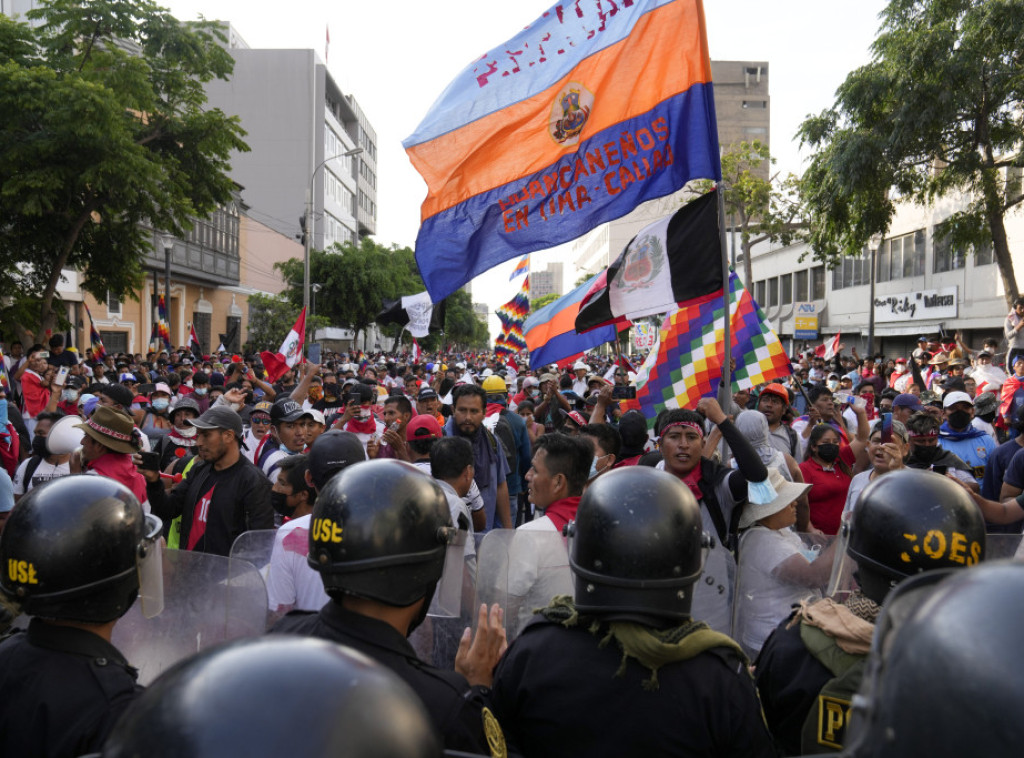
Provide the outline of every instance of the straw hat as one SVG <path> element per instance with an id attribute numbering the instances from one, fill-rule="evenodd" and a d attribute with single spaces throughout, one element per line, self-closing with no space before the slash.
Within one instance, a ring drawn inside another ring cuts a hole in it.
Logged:
<path id="1" fill-rule="evenodd" d="M 787 507 L 811 488 L 812 484 L 789 482 L 784 478 L 777 468 L 769 467 L 769 479 L 758 486 L 751 488 L 738 525 L 740 529 L 747 528 Z"/>

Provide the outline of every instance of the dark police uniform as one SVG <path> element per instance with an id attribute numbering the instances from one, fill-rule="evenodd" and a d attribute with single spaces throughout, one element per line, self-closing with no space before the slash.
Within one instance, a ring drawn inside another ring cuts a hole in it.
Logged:
<path id="1" fill-rule="evenodd" d="M 800 622 L 788 629 L 792 616 L 778 627 L 767 640 L 758 658 L 756 668 L 756 682 L 769 728 L 782 754 L 793 755 L 839 751 L 843 746 L 851 700 L 861 682 L 866 657 L 842 651 L 834 639 L 821 630 Z"/>
<path id="2" fill-rule="evenodd" d="M 325 605 L 319 613 L 291 612 L 272 628 L 271 632 L 310 636 L 334 641 L 355 649 L 393 670 L 419 695 L 438 730 L 442 735 L 447 749 L 499 756 L 504 756 L 504 739 L 497 721 L 487 706 L 485 688 L 473 687 L 458 673 L 435 668 L 419 659 L 409 642 L 392 626 L 382 621 L 349 611 L 332 600 Z"/>
<path id="3" fill-rule="evenodd" d="M 617 674 L 624 659 L 615 642 L 602 646 L 600 637 L 581 627 L 567 628 L 541 619 L 528 625 L 510 647 L 496 669 L 492 700 L 511 746 L 534 758 L 541 756 L 683 756 L 775 756 L 762 716 L 753 683 L 742 658 L 727 648 L 712 648 L 687 660 L 664 664 L 657 670 L 657 689 L 650 688 L 651 670 L 629 657 L 621 676 Z"/>
<path id="4" fill-rule="evenodd" d="M 49 624 L 33 618 L 26 633 L 21 631 L 0 644 L 0 731 L 0 756 L 44 758 L 73 757 L 99 750 L 114 724 L 126 708 L 144 689 L 136 683 L 137 673 L 114 646 L 97 635 L 81 629 Z"/>

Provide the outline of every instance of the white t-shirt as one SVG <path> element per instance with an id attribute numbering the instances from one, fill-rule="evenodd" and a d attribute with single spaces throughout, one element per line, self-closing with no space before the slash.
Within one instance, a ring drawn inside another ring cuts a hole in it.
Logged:
<path id="1" fill-rule="evenodd" d="M 796 554 L 804 552 L 804 544 L 798 535 L 790 529 L 776 530 L 757 525 L 744 532 L 741 539 L 739 556 L 736 626 L 733 635 L 749 653 L 756 654 L 772 631 L 790 613 L 792 605 L 807 597 L 818 599 L 822 596 L 818 590 L 791 583 L 777 577 L 776 572 L 781 564 Z"/>
<path id="2" fill-rule="evenodd" d="M 574 588 L 565 541 L 549 517 L 543 516 L 519 526 L 511 535 L 512 539 L 509 551 L 508 568 L 508 584 L 509 602 L 517 612 L 518 630 L 534 617 L 533 609 L 547 606 L 553 597 L 564 594 L 573 595 Z"/>
<path id="3" fill-rule="evenodd" d="M 40 460 L 29 482 L 25 482 L 25 476 L 31 457 L 21 462 L 17 469 L 13 480 L 14 494 L 20 496 L 25 494 L 33 488 L 54 479 L 70 475 L 70 466 L 69 462 L 54 465 L 49 463 L 44 459 Z"/>
<path id="4" fill-rule="evenodd" d="M 284 605 L 296 610 L 318 611 L 330 600 L 325 592 L 320 575 L 307 564 L 311 513 L 282 524 L 276 533 L 267 575 L 268 608 L 274 612 Z"/>

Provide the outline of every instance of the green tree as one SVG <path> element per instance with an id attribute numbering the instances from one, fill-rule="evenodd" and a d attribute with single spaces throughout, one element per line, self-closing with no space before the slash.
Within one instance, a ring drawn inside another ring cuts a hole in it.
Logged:
<path id="1" fill-rule="evenodd" d="M 0 291 L 31 304 L 28 323 L 51 329 L 58 323 L 56 288 L 64 267 L 82 271 L 84 289 L 102 298 L 109 289 L 121 296 L 134 296 L 144 276 L 141 260 L 151 247 L 149 227 L 181 235 L 190 227 L 192 218 L 204 216 L 229 199 L 234 186 L 228 175 L 230 152 L 247 150 L 239 122 L 216 109 L 205 109 L 204 82 L 230 76 L 234 62 L 222 43 L 226 39 L 214 22 L 180 22 L 150 0 L 44 0 L 27 15 L 38 25 L 31 27 L 0 14 L 0 205 Z"/>
<path id="2" fill-rule="evenodd" d="M 248 339 L 244 348 L 246 352 L 268 350 L 273 351 L 277 349 L 295 323 L 297 312 L 293 303 L 282 297 L 257 294 L 248 296 Z"/>
<path id="3" fill-rule="evenodd" d="M 461 348 L 483 349 L 488 347 L 490 340 L 488 328 L 477 316 L 473 310 L 471 296 L 461 288 L 446 299 L 444 316 L 445 326 L 445 341 Z"/>
<path id="4" fill-rule="evenodd" d="M 558 299 L 561 296 L 555 293 L 551 293 L 537 298 L 530 301 L 530 312 L 534 313 L 545 306 Z"/>
<path id="5" fill-rule="evenodd" d="M 416 268 L 412 250 L 395 246 L 388 248 L 380 245 L 370 238 L 363 237 L 358 247 L 350 243 L 333 246 L 325 251 L 312 250 L 310 258 L 310 281 L 322 285 L 316 300 L 317 314 L 330 324 L 349 327 L 358 332 L 366 329 L 381 311 L 384 300 L 421 292 L 424 288 Z M 303 259 L 292 259 L 274 265 L 291 285 L 285 293 L 296 307 L 301 307 L 302 301 Z"/>
<path id="6" fill-rule="evenodd" d="M 744 141 L 728 147 L 721 157 L 723 196 L 727 225 L 738 230 L 744 267 L 743 280 L 749 288 L 753 283 L 751 251 L 755 245 L 770 240 L 790 244 L 803 226 L 799 223 L 801 208 L 796 188 L 797 180 L 791 175 L 783 178 L 776 174 L 764 176 L 775 162 L 766 143 L 756 140 L 752 142 Z M 713 188 L 712 182 L 701 181 L 694 183 L 702 193 Z"/>
<path id="7" fill-rule="evenodd" d="M 1024 200 L 1020 188 L 1002 179 L 1004 170 L 1024 165 L 1020 150 L 1024 127 L 1024 60 L 1021 56 L 1024 38 L 1024 0 L 892 0 L 883 12 L 880 32 L 872 47 L 873 61 L 847 75 L 831 108 L 804 121 L 798 135 L 816 151 L 801 182 L 811 221 L 811 242 L 816 257 L 833 264 L 843 255 L 859 255 L 873 236 L 887 233 L 898 200 L 927 204 L 953 194 L 967 198 L 968 206 L 951 217 L 947 226 L 953 244 L 965 249 L 992 244 L 1008 305 L 1019 295 L 1003 218 Z"/>

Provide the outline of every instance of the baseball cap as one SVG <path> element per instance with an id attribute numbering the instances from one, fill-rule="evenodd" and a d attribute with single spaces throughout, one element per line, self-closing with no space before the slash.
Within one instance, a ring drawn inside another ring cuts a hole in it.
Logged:
<path id="1" fill-rule="evenodd" d="M 924 410 L 924 406 L 921 403 L 918 397 L 911 393 L 903 393 L 896 396 L 893 400 L 893 407 L 904 407 L 909 408 L 915 411 L 920 411 Z"/>
<path id="2" fill-rule="evenodd" d="M 339 430 L 331 430 L 319 436 L 314 442 L 308 454 L 310 477 L 318 490 L 322 489 L 333 476 L 351 464 L 366 461 L 366 453 L 358 437 L 350 432 Z"/>
<path id="3" fill-rule="evenodd" d="M 133 373 L 125 372 L 119 375 L 118 383 L 131 382 L 137 383 L 137 378 Z"/>
<path id="4" fill-rule="evenodd" d="M 322 426 L 326 426 L 326 420 L 324 415 L 321 411 L 314 409 L 310 409 L 308 413 L 314 421 Z"/>
<path id="5" fill-rule="evenodd" d="M 273 401 L 265 400 L 256 403 L 252 411 L 253 414 L 258 414 L 260 413 L 269 415 L 273 407 Z"/>
<path id="6" fill-rule="evenodd" d="M 766 394 L 773 395 L 781 399 L 787 406 L 790 402 L 790 398 L 788 390 L 778 383 L 769 383 L 762 388 L 759 396 L 762 396 Z"/>
<path id="7" fill-rule="evenodd" d="M 539 382 L 542 383 L 549 381 L 554 382 L 558 381 L 555 375 L 550 373 L 543 373 L 539 378 Z"/>
<path id="8" fill-rule="evenodd" d="M 917 338 L 917 342 L 929 342 L 929 341 L 928 337 L 922 335 Z"/>
<path id="9" fill-rule="evenodd" d="M 311 416 L 310 412 L 303 409 L 299 403 L 292 399 L 288 398 L 274 403 L 270 412 L 271 420 L 272 424 L 289 423 L 296 421 L 306 416 Z"/>
<path id="10" fill-rule="evenodd" d="M 218 405 L 212 407 L 195 419 L 188 419 L 187 423 L 199 429 L 220 429 L 232 431 L 241 443 L 243 433 L 241 417 L 227 405 Z"/>
<path id="11" fill-rule="evenodd" d="M 442 438 L 443 434 L 441 427 L 436 418 L 428 414 L 422 414 L 413 416 L 406 428 L 406 441 L 434 439 Z"/>
<path id="12" fill-rule="evenodd" d="M 943 409 L 948 408 L 957 403 L 967 403 L 974 407 L 974 401 L 966 392 L 958 391 L 954 391 L 946 394 L 943 399 Z"/>
<path id="13" fill-rule="evenodd" d="M 437 392 L 433 388 L 429 387 L 423 387 L 419 392 L 416 399 L 420 401 L 425 400 L 438 398 Z"/>
<path id="14" fill-rule="evenodd" d="M 571 421 L 581 428 L 587 426 L 587 421 L 581 413 L 577 411 L 566 411 L 563 409 L 559 409 L 560 411 L 567 420 Z"/>
<path id="15" fill-rule="evenodd" d="M 163 393 L 168 395 L 172 395 L 174 394 L 166 383 L 162 382 L 156 383 L 154 388 L 153 393 Z"/>

